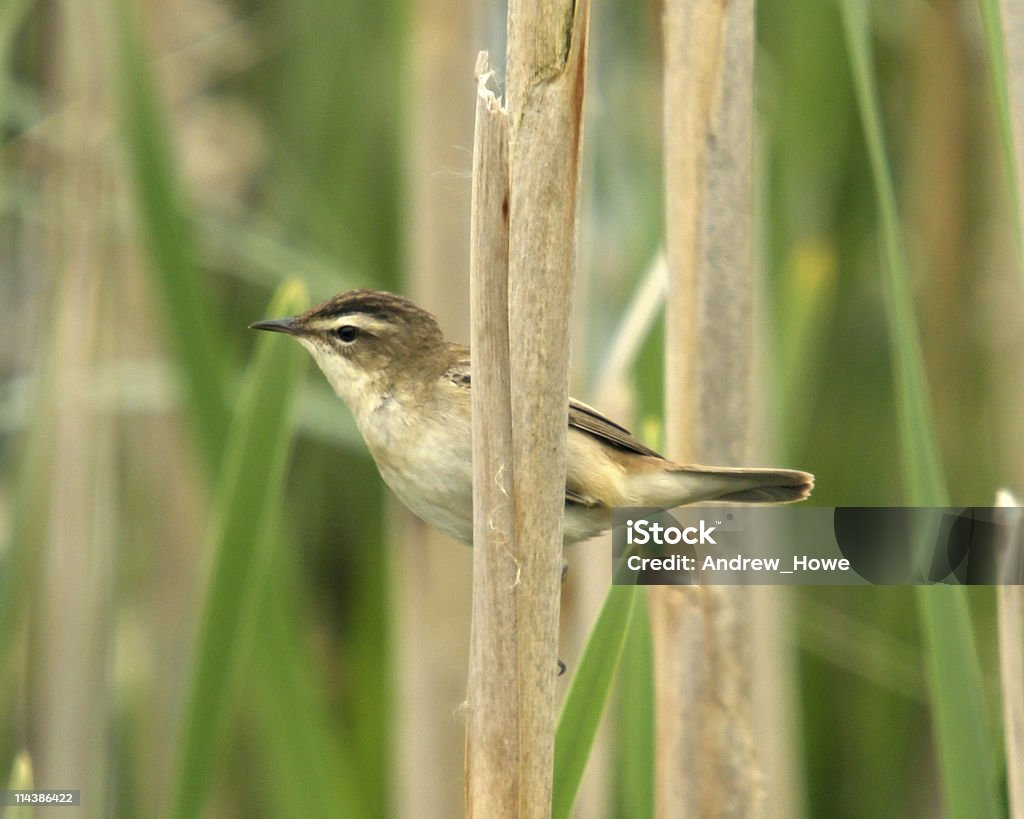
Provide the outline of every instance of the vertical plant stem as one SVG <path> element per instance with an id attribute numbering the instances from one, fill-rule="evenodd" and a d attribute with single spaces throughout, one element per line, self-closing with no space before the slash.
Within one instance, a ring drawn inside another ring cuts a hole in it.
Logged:
<path id="1" fill-rule="evenodd" d="M 478 99 L 478 126 L 507 130 L 508 196 L 499 196 L 501 179 L 501 156 L 495 133 L 478 134 L 475 147 L 472 269 L 475 373 L 496 388 L 484 406 L 474 394 L 475 535 L 491 556 L 474 568 L 474 617 L 471 647 L 467 765 L 467 813 L 471 816 L 549 816 L 551 809 L 555 722 L 554 682 L 557 665 L 559 589 L 562 555 L 569 327 L 574 269 L 588 2 L 511 2 L 508 11 L 508 123 L 501 125 L 492 100 Z M 508 282 L 504 294 L 495 279 L 482 291 L 487 264 L 500 264 L 500 235 L 506 221 Z M 508 410 L 496 403 L 498 385 L 508 380 Z M 507 354 L 507 372 L 487 373 L 491 365 L 499 367 Z M 486 365 L 480 358 L 482 343 L 488 349 Z M 512 583 L 498 582 L 513 570 Z"/>
<path id="2" fill-rule="evenodd" d="M 992 78 L 996 110 L 999 122 L 1000 134 L 1010 191 L 1014 198 L 1019 256 L 1018 261 L 1019 271 L 1024 279 L 1024 181 L 1021 177 L 1021 164 L 1024 160 L 1024 0 L 978 0 L 984 25 L 990 73 Z"/>
<path id="3" fill-rule="evenodd" d="M 510 120 L 509 289 L 510 367 L 514 474 L 515 551 L 520 570 L 516 588 L 517 680 L 520 714 L 518 767 L 520 774 L 519 815 L 544 817 L 550 813 L 556 712 L 554 695 L 557 655 L 565 475 L 564 465 L 569 368 L 569 334 L 576 255 L 576 232 L 589 0 L 511 0 L 508 10 L 507 102 Z"/>
<path id="4" fill-rule="evenodd" d="M 458 814 L 462 804 L 460 755 L 437 753 L 437 749 L 459 747 L 464 727 L 451 717 L 451 708 L 465 696 L 471 592 L 472 552 L 418 518 L 396 501 L 392 503 L 392 574 L 396 693 L 394 789 L 396 811 L 399 815 L 441 819 Z M 465 239 L 470 216 L 470 187 L 464 179 L 453 179 L 453 171 L 466 169 L 465 146 L 472 141 L 473 105 L 461 84 L 451 79 L 465 76 L 470 66 L 473 12 L 469 0 L 417 0 L 412 4 L 411 29 L 412 47 L 408 75 L 411 86 L 406 170 L 410 226 L 407 263 L 409 296 L 436 316 L 446 335 L 461 342 L 469 340 L 469 244 Z"/>
<path id="5" fill-rule="evenodd" d="M 118 318 L 117 286 L 123 282 L 127 262 L 113 252 L 112 229 L 120 177 L 105 159 L 101 141 L 94 136 L 110 119 L 108 48 L 109 33 L 105 2 L 82 2 L 60 8 L 53 16 L 53 48 L 49 50 L 53 109 L 62 111 L 53 150 L 45 163 L 48 237 L 45 265 L 54 271 L 50 287 L 54 295 L 42 325 L 50 337 L 47 394 L 53 405 L 40 410 L 52 448 L 43 473 L 42 496 L 29 502 L 42 512 L 30 562 L 38 573 L 31 588 L 35 590 L 28 632 L 27 739 L 37 783 L 66 781 L 94 796 L 92 809 L 97 816 L 109 812 L 107 785 L 115 773 L 111 739 L 113 700 L 109 682 L 113 667 L 112 623 L 116 597 L 114 590 L 121 526 L 117 497 L 119 452 L 114 413 L 90 400 L 96 374 L 113 359 Z"/>
<path id="6" fill-rule="evenodd" d="M 566 819 L 570 816 L 588 761 L 627 637 L 637 598 L 642 592 L 635 586 L 611 586 L 571 683 L 558 724 L 554 772 L 553 819 Z"/>
<path id="7" fill-rule="evenodd" d="M 992 75 L 1008 179 L 1016 207 L 1016 223 L 1019 255 L 1017 261 L 1019 274 L 1024 282 L 1024 177 L 1021 170 L 1024 159 L 1024 0 L 980 0 L 985 25 L 989 62 Z M 1010 816 L 1024 816 L 1024 589 L 1019 585 L 1021 568 L 1009 558 L 997 594 L 1003 726 Z M 1016 534 L 1015 550 L 1019 559 L 1021 528 L 1020 510 L 1007 510 L 1008 520 Z M 1006 493 L 1001 493 L 996 505 L 1017 507 L 1020 502 Z"/>
<path id="8" fill-rule="evenodd" d="M 471 256 L 471 297 L 474 374 L 472 391 L 474 492 L 473 608 L 470 650 L 465 789 L 467 817 L 514 816 L 520 783 L 517 765 L 519 735 L 515 645 L 515 590 L 519 567 L 513 551 L 514 526 L 511 395 L 509 377 L 508 263 L 508 119 L 494 95 L 484 87 L 490 74 L 485 55 L 481 55 L 476 68 L 479 80 L 474 147 Z"/>
<path id="9" fill-rule="evenodd" d="M 840 5 L 863 130 L 871 164 L 878 205 L 882 246 L 882 279 L 889 333 L 895 359 L 894 374 L 905 490 L 909 503 L 924 506 L 946 506 L 949 502 L 933 422 L 894 185 L 885 145 L 871 49 L 869 6 L 862 0 L 842 0 Z M 947 809 L 953 816 L 996 816 L 999 812 L 992 738 L 989 729 L 982 680 L 965 590 L 961 587 L 917 588 L 918 608 L 922 626 L 925 664 L 928 674 L 933 720 Z"/>
<path id="10" fill-rule="evenodd" d="M 904 479 L 909 504 L 944 504 L 947 494 L 934 427 L 910 285 L 906 253 L 901 236 L 896 194 L 885 145 L 870 52 L 868 10 L 863 0 L 843 0 L 841 6 L 860 110 L 877 196 L 883 256 L 882 275 L 890 338 L 895 358 L 895 376 Z"/>
<path id="11" fill-rule="evenodd" d="M 1005 584 L 997 588 L 997 610 L 999 621 L 999 644 L 1002 690 L 1004 741 L 1008 787 L 1009 815 L 1015 817 L 1024 816 L 1024 586 Z"/>
<path id="12" fill-rule="evenodd" d="M 174 160 L 167 136 L 170 130 L 159 109 L 160 98 L 136 19 L 136 4 L 128 0 L 115 0 L 112 10 L 117 38 L 115 50 L 121 123 L 129 167 L 135 181 L 142 242 L 149 256 L 150 268 L 163 312 L 164 328 L 182 377 L 186 411 L 207 474 L 216 475 L 231 418 L 224 393 L 228 363 L 219 325 L 213 318 L 211 292 L 198 264 L 193 233 L 179 188 Z"/>
<path id="13" fill-rule="evenodd" d="M 668 449 L 674 458 L 737 464 L 747 459 L 752 353 L 751 239 L 754 3 L 750 0 L 725 4 L 711 0 L 666 0 L 663 19 L 665 66 L 664 111 L 666 211 L 666 243 L 669 277 L 666 311 L 666 416 Z M 762 809 L 762 790 L 751 737 L 749 658 L 745 589 L 660 587 L 649 590 L 655 669 L 657 728 L 656 806 L 659 816 L 757 816 Z"/>
<path id="14" fill-rule="evenodd" d="M 292 406 L 305 358 L 286 345 L 275 344 L 276 339 L 260 338 L 237 404 L 215 500 L 216 515 L 210 541 L 213 563 L 207 586 L 183 719 L 170 815 L 183 818 L 198 815 L 213 777 L 214 762 L 231 710 L 233 685 L 257 631 L 262 594 L 266 592 L 269 566 L 281 540 L 281 498 L 292 441 Z M 296 282 L 284 283 L 270 306 L 269 315 L 294 314 L 306 300 L 304 289 Z"/>
<path id="15" fill-rule="evenodd" d="M 996 506 L 1005 507 L 1002 523 L 1007 536 L 1002 544 L 1000 584 L 997 588 L 997 607 L 1004 743 L 1008 786 L 1009 816 L 1024 817 L 1024 587 L 1020 586 L 1024 576 L 1024 515 L 1021 511 L 1019 500 L 1006 491 L 997 493 Z"/>

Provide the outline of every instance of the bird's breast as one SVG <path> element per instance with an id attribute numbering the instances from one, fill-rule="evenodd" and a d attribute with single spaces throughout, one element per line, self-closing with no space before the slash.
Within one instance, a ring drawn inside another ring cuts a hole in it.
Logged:
<path id="1" fill-rule="evenodd" d="M 472 543 L 472 461 L 470 420 L 429 411 L 408 412 L 395 398 L 381 403 L 374 411 L 358 421 L 361 433 L 384 481 L 414 514 L 462 542 Z"/>

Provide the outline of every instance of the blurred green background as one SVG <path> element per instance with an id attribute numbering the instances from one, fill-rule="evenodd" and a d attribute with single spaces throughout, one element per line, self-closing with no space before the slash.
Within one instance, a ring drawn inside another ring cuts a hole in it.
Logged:
<path id="1" fill-rule="evenodd" d="M 416 762 L 401 750 L 403 703 L 416 702 L 458 728 L 458 703 L 396 672 L 395 605 L 394 565 L 416 548 L 388 525 L 385 492 L 347 413 L 296 347 L 245 330 L 274 306 L 289 313 L 356 285 L 431 294 L 433 310 L 466 312 L 468 224 L 456 218 L 442 239 L 424 211 L 459 216 L 468 201 L 475 53 L 485 47 L 500 67 L 504 7 L 434 2 L 142 0 L 0 3 L 0 237 L 0 774 L 14 787 L 81 788 L 86 815 L 383 816 L 411 810 L 400 792 Z M 761 0 L 757 13 L 760 425 L 758 458 L 815 472 L 820 505 L 905 504 L 880 263 L 877 208 L 838 6 L 830 0 Z M 871 2 L 877 77 L 940 450 L 952 503 L 989 505 L 1000 486 L 1021 488 L 1024 308 L 1018 249 L 978 7 L 972 2 Z M 823 587 L 792 592 L 792 687 L 796 806 L 810 816 L 933 816 L 943 809 L 913 589 Z M 583 175 L 574 392 L 589 400 L 607 361 L 610 338 L 662 241 L 659 6 L 653 3 L 611 2 L 593 8 Z M 663 380 L 660 324 L 654 325 L 632 377 L 633 428 L 657 445 Z M 972 588 L 969 597 L 996 757 L 1001 759 L 993 591 Z M 638 733 L 621 726 L 591 810 L 626 816 L 643 801 L 643 776 L 616 774 Z M 453 261 L 441 283 L 418 282 L 422 256 L 448 251 Z M 449 763 L 448 797 L 461 791 L 462 743 L 432 750 Z M 427 136 L 440 120 L 456 129 L 436 155 Z M 427 629 L 468 637 L 468 620 L 438 621 Z M 416 815 L 456 815 L 456 804 L 417 805 Z M 445 56 L 449 63 L 432 92 L 424 90 Z"/>

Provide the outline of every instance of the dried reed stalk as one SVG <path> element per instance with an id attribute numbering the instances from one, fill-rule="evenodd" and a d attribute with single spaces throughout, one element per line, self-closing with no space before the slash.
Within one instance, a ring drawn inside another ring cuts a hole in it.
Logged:
<path id="1" fill-rule="evenodd" d="M 460 755 L 438 752 L 439 748 L 459 748 L 463 729 L 451 710 L 465 695 L 472 556 L 467 549 L 414 516 L 397 501 L 391 506 L 399 540 L 393 552 L 397 684 L 393 784 L 396 813 L 421 819 L 443 819 L 457 814 L 462 806 Z M 455 177 L 455 171 L 467 171 L 466 147 L 472 140 L 473 108 L 468 96 L 452 84 L 452 77 L 465 75 L 472 37 L 472 8 L 468 0 L 416 0 L 411 11 L 410 128 L 407 152 L 410 234 L 407 264 L 409 295 L 436 316 L 447 336 L 462 342 L 469 340 L 469 296 L 468 287 L 470 187 L 467 180 Z"/>
<path id="2" fill-rule="evenodd" d="M 666 0 L 663 19 L 665 62 L 664 114 L 667 254 L 669 269 L 666 336 L 666 421 L 669 455 L 682 460 L 742 464 L 748 455 L 752 357 L 751 247 L 754 0 Z M 656 669 L 657 750 L 656 801 L 659 816 L 757 816 L 763 813 L 763 789 L 752 740 L 748 595 L 744 589 L 724 587 L 656 588 L 649 594 Z"/>
<path id="3" fill-rule="evenodd" d="M 478 95 L 477 134 L 474 147 L 473 233 L 471 259 L 474 366 L 474 473 L 475 539 L 474 594 L 468 705 L 466 795 L 468 816 L 546 816 L 550 814 L 555 720 L 555 691 L 564 491 L 569 328 L 576 249 L 576 227 L 588 2 L 530 3 L 512 0 L 508 14 L 507 117 L 487 92 Z M 507 229 L 506 259 L 501 259 L 501 231 Z M 507 262 L 507 287 L 502 286 L 502 264 Z"/>

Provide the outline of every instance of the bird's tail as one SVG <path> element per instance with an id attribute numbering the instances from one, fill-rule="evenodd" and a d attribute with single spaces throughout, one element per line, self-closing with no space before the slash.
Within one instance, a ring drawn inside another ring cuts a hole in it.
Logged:
<path id="1" fill-rule="evenodd" d="M 645 486 L 635 486 L 636 495 L 644 499 L 643 503 L 667 508 L 704 501 L 715 501 L 727 503 L 792 503 L 804 500 L 810 495 L 814 484 L 813 475 L 799 470 L 764 468 L 738 468 L 672 464 L 658 473 L 643 475 L 640 480 Z"/>

